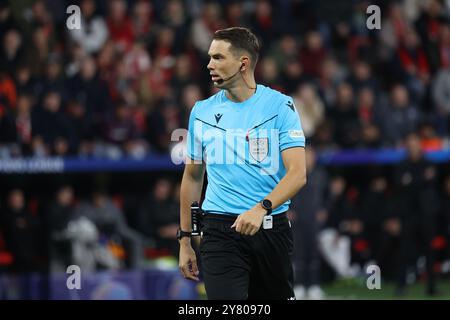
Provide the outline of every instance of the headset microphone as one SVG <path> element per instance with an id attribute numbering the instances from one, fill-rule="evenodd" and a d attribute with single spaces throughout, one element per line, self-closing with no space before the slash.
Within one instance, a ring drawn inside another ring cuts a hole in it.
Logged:
<path id="1" fill-rule="evenodd" d="M 229 77 L 224 79 L 220 79 L 216 81 L 219 84 L 224 83 L 222 82 L 227 81 L 231 79 L 237 75 L 238 73 L 242 71 L 242 67 L 244 66 L 244 63 L 242 63 L 240 68 L 239 69 L 236 73 Z"/>

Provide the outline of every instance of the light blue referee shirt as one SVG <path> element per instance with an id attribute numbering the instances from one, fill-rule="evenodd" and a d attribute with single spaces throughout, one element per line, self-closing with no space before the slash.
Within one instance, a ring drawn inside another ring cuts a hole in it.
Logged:
<path id="1" fill-rule="evenodd" d="M 275 187 L 286 173 L 281 156 L 282 151 L 289 148 L 305 146 L 305 139 L 302 129 L 299 115 L 294 105 L 292 98 L 272 89 L 262 85 L 257 85 L 256 93 L 243 102 L 234 102 L 227 98 L 224 90 L 220 91 L 206 100 L 198 101 L 194 106 L 190 114 L 187 144 L 187 155 L 192 160 L 206 163 L 206 168 L 208 183 L 202 209 L 208 213 L 225 214 L 240 214 L 250 209 L 267 196 Z M 282 213 L 289 209 L 290 199 L 274 210 L 272 214 Z"/>

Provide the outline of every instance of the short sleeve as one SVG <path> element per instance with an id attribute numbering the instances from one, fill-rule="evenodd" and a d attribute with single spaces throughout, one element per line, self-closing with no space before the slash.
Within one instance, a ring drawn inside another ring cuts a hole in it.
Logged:
<path id="1" fill-rule="evenodd" d="M 290 148 L 295 147 L 305 147 L 305 137 L 301 125 L 300 116 L 295 106 L 293 101 L 291 97 L 286 97 L 282 102 L 279 111 L 279 118 L 278 123 L 279 137 L 280 151 Z"/>
<path id="2" fill-rule="evenodd" d="M 188 129 L 187 142 L 187 156 L 191 159 L 195 161 L 200 161 L 203 159 L 202 140 L 202 136 L 200 131 L 202 126 L 196 126 L 197 121 L 196 120 L 196 110 L 197 102 L 192 109 L 189 119 Z"/>

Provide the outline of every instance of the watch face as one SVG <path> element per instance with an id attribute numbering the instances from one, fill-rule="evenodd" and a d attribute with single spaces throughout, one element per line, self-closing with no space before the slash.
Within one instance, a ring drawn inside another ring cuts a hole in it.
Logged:
<path id="1" fill-rule="evenodd" d="M 266 209 L 270 209 L 272 208 L 272 204 L 270 200 L 266 199 L 264 199 L 262 203 L 264 208 Z"/>

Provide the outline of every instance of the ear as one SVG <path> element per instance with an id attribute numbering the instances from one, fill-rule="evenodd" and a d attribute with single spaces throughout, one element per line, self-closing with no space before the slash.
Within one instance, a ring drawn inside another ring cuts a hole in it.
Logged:
<path id="1" fill-rule="evenodd" d="M 240 72 L 241 71 L 245 71 L 250 62 L 248 57 L 247 56 L 243 56 L 241 62 Z"/>

